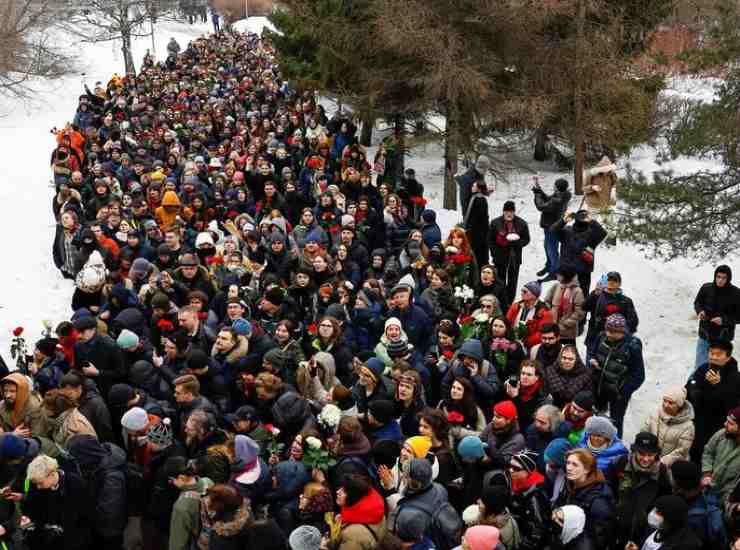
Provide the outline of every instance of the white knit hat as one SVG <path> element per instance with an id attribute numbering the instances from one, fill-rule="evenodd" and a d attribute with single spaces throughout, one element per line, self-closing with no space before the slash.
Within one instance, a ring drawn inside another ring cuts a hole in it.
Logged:
<path id="1" fill-rule="evenodd" d="M 122 427 L 133 432 L 139 431 L 145 429 L 149 424 L 148 416 L 145 410 L 139 407 L 134 407 L 124 414 L 121 420 Z"/>

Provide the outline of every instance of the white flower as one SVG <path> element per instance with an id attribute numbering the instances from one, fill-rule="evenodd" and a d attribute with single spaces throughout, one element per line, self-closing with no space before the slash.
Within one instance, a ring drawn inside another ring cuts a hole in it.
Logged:
<path id="1" fill-rule="evenodd" d="M 454 294 L 455 297 L 462 298 L 463 296 L 462 292 L 463 292 L 461 287 L 457 286 L 459 287 L 455 287 Z"/>
<path id="2" fill-rule="evenodd" d="M 271 430 L 271 432 L 272 436 L 276 437 L 279 436 L 280 432 L 281 432 L 277 427 L 273 426 Z"/>
<path id="3" fill-rule="evenodd" d="M 462 516 L 464 523 L 468 526 L 472 526 L 478 524 L 480 520 L 480 510 L 477 504 L 473 504 L 464 509 Z"/>
<path id="4" fill-rule="evenodd" d="M 483 312 L 484 313 L 478 313 L 474 318 L 476 322 L 480 323 L 484 323 L 488 321 L 489 317 L 487 313 Z"/>
<path id="5" fill-rule="evenodd" d="M 341 419 L 341 411 L 335 404 L 326 404 L 318 415 L 318 420 L 321 425 L 328 428 L 335 429 L 338 425 Z"/>
<path id="6" fill-rule="evenodd" d="M 306 443 L 310 449 L 320 449 L 322 446 L 322 442 L 318 438 L 311 436 L 310 436 L 306 438 Z"/>

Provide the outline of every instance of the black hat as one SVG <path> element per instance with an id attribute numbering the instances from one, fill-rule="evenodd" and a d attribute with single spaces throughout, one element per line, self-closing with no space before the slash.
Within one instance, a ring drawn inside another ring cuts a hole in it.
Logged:
<path id="1" fill-rule="evenodd" d="M 677 460 L 670 466 L 670 470 L 675 486 L 684 490 L 692 490 L 698 488 L 701 482 L 701 468 L 696 464 L 686 460 Z"/>
<path id="2" fill-rule="evenodd" d="M 392 420 L 395 414 L 395 406 L 393 402 L 388 400 L 373 400 L 368 406 L 369 411 L 376 420 L 382 424 L 386 424 Z"/>
<path id="3" fill-rule="evenodd" d="M 562 178 L 560 178 L 555 181 L 555 188 L 560 192 L 564 192 L 568 189 L 568 185 L 569 185 L 567 180 Z"/>
<path id="4" fill-rule="evenodd" d="M 39 352 L 48 357 L 55 355 L 56 347 L 58 343 L 58 339 L 54 338 L 46 337 L 36 342 L 36 348 Z"/>
<path id="5" fill-rule="evenodd" d="M 279 286 L 274 286 L 267 291 L 264 295 L 264 299 L 272 304 L 276 306 L 282 305 L 284 297 L 283 292 Z"/>
<path id="6" fill-rule="evenodd" d="M 245 405 L 238 408 L 234 413 L 225 415 L 224 417 L 227 422 L 233 426 L 239 421 L 255 421 L 259 420 L 258 414 L 255 408 L 249 405 Z"/>
<path id="7" fill-rule="evenodd" d="M 158 246 L 157 251 L 158 256 L 168 256 L 166 257 L 172 256 L 173 252 L 171 248 L 170 248 L 167 244 L 163 243 Z"/>
<path id="8" fill-rule="evenodd" d="M 514 201 L 510 200 L 509 200 L 504 203 L 503 207 L 503 211 L 514 211 L 516 210 L 515 203 Z"/>
<path id="9" fill-rule="evenodd" d="M 87 315 L 79 318 L 74 321 L 74 328 L 79 332 L 90 329 L 94 329 L 97 328 L 97 324 L 96 320 L 93 316 Z"/>
<path id="10" fill-rule="evenodd" d="M 207 354 L 202 350 L 198 348 L 194 348 L 187 354 L 186 359 L 186 363 L 187 367 L 193 370 L 199 370 L 204 368 L 209 365 L 209 358 Z"/>
<path id="11" fill-rule="evenodd" d="M 595 403 L 593 393 L 590 391 L 584 390 L 579 392 L 574 396 L 573 401 L 580 408 L 588 411 L 592 411 Z"/>
<path id="12" fill-rule="evenodd" d="M 639 432 L 636 436 L 631 448 L 632 452 L 638 452 L 654 454 L 660 454 L 660 449 L 658 440 L 655 435 L 649 432 Z"/>

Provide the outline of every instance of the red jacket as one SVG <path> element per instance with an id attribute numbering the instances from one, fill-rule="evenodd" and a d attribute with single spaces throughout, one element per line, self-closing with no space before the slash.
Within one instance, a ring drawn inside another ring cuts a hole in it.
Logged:
<path id="1" fill-rule="evenodd" d="M 538 301 L 535 305 L 535 313 L 532 319 L 526 321 L 527 331 L 526 337 L 521 341 L 528 350 L 536 345 L 541 343 L 541 331 L 543 326 L 549 323 L 553 323 L 553 318 L 549 308 L 545 303 Z M 511 305 L 506 315 L 508 321 L 515 331 L 519 322 L 518 318 L 520 313 L 520 309 L 522 305 L 522 301 L 517 301 Z"/>

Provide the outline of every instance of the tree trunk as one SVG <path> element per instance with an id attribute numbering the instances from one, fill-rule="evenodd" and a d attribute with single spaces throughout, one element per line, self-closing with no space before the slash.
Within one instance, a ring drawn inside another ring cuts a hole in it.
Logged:
<path id="1" fill-rule="evenodd" d="M 443 208 L 450 210 L 457 210 L 457 184 L 454 178 L 458 169 L 458 161 L 459 147 L 457 137 L 458 130 L 456 117 L 452 109 L 448 109 L 446 120 L 446 129 L 444 159 L 445 165 L 444 170 L 444 183 Z"/>
<path id="2" fill-rule="evenodd" d="M 362 118 L 362 126 L 360 138 L 360 144 L 366 147 L 371 146 L 372 142 L 372 133 L 375 121 L 373 117 L 369 115 Z"/>
<path id="3" fill-rule="evenodd" d="M 125 70 L 125 74 L 135 75 L 136 73 L 134 60 L 133 58 L 130 31 L 126 29 L 122 29 L 122 43 L 121 50 L 124 58 Z"/>
<path id="4" fill-rule="evenodd" d="M 574 113 L 575 137 L 575 156 L 574 179 L 575 195 L 583 195 L 584 144 L 584 135 L 582 125 L 582 117 L 583 101 L 582 97 L 581 80 L 577 79 L 575 91 L 575 109 Z M 577 68 L 581 66 L 583 54 L 584 26 L 586 9 L 585 0 L 579 0 L 579 10 L 577 32 L 576 63 Z"/>
<path id="5" fill-rule="evenodd" d="M 405 138 L 405 118 L 403 114 L 396 114 L 394 118 L 394 134 L 396 138 L 396 154 L 394 180 L 394 186 L 402 179 L 405 169 L 405 151 L 406 147 Z"/>

